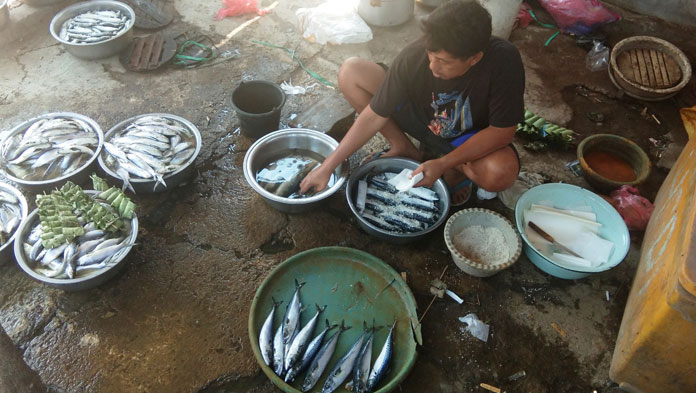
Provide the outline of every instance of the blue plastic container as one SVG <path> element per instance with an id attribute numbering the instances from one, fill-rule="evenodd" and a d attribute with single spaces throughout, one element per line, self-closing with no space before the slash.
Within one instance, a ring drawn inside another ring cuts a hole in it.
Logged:
<path id="1" fill-rule="evenodd" d="M 629 250 L 630 240 L 628 229 L 622 217 L 610 204 L 597 194 L 577 186 L 563 183 L 549 183 L 534 187 L 524 193 L 518 200 L 515 207 L 515 222 L 523 240 L 523 251 L 535 265 L 545 272 L 556 277 L 566 279 L 578 279 L 583 278 L 593 273 L 609 270 L 622 262 Z M 532 204 L 538 204 L 547 201 L 552 202 L 555 207 L 561 209 L 569 209 L 584 205 L 591 207 L 597 217 L 597 221 L 602 224 L 598 235 L 614 243 L 615 247 L 610 255 L 608 263 L 595 267 L 582 268 L 578 267 L 568 268 L 549 259 L 535 249 L 526 236 L 524 221 L 524 210 L 529 209 Z"/>

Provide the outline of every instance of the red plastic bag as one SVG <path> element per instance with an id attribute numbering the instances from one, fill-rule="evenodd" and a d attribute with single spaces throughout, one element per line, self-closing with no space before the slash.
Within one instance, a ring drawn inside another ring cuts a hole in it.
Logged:
<path id="1" fill-rule="evenodd" d="M 517 14 L 515 23 L 514 28 L 526 28 L 530 24 L 533 19 L 529 11 L 532 8 L 525 2 L 523 2 L 520 7 Z"/>
<path id="2" fill-rule="evenodd" d="M 621 16 L 607 8 L 598 0 L 539 0 L 539 2 L 553 18 L 563 32 L 578 35 L 585 35 L 601 25 L 619 20 Z"/>
<path id="3" fill-rule="evenodd" d="M 645 230 L 654 208 L 653 204 L 648 200 L 640 195 L 638 190 L 635 187 L 624 185 L 613 191 L 610 195 L 612 203 L 623 218 L 629 230 L 636 230 L 641 231 Z"/>
<path id="4" fill-rule="evenodd" d="M 221 20 L 226 17 L 240 15 L 250 13 L 255 13 L 258 15 L 264 15 L 270 11 L 267 9 L 258 9 L 258 0 L 223 0 L 223 8 L 218 11 L 215 17 L 215 20 Z"/>

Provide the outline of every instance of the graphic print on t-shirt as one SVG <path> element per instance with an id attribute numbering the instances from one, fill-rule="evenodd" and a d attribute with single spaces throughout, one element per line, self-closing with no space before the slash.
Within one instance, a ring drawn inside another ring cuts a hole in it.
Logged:
<path id="1" fill-rule="evenodd" d="M 443 138 L 449 139 L 454 138 L 473 128 L 473 122 L 469 98 L 468 96 L 464 100 L 463 93 L 456 91 L 449 93 L 438 93 L 436 100 L 435 93 L 431 93 L 432 97 L 431 107 L 433 111 L 433 117 L 428 126 L 433 133 Z"/>

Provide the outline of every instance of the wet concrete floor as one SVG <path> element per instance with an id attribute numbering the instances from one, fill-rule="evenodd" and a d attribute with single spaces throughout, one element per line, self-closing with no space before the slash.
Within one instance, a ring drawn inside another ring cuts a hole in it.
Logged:
<path id="1" fill-rule="evenodd" d="M 316 82 L 284 51 L 251 42 L 261 40 L 290 48 L 306 67 L 334 83 L 340 62 L 352 55 L 389 63 L 400 47 L 420 35 L 416 18 L 398 27 L 373 28 L 374 40 L 364 44 L 324 46 L 304 41 L 295 25 L 295 9 L 317 5 L 320 1 L 294 0 L 280 3 L 265 17 L 250 15 L 213 21 L 220 2 L 173 1 L 178 15 L 163 32 L 191 32 L 211 37 L 225 57 L 238 49 L 239 56 L 210 67 L 187 70 L 167 68 L 148 73 L 127 72 L 115 57 L 94 61 L 78 60 L 53 41 L 47 30 L 52 16 L 71 2 L 38 7 L 10 0 L 11 23 L 0 36 L 0 128 L 6 129 L 38 114 L 59 111 L 78 112 L 96 120 L 105 131 L 127 117 L 154 112 L 173 113 L 194 122 L 203 134 L 204 145 L 193 176 L 180 187 L 162 194 L 134 196 L 141 225 L 137 246 L 130 252 L 125 270 L 96 289 L 68 293 L 33 281 L 11 260 L 0 267 L 0 324 L 23 353 L 24 360 L 53 392 L 271 392 L 277 389 L 265 378 L 251 352 L 246 321 L 255 291 L 274 266 L 303 250 L 334 245 L 357 248 L 376 256 L 405 275 L 422 314 L 430 302 L 429 283 L 448 267 L 443 281 L 465 300 L 462 306 L 446 299 L 435 301 L 422 322 L 424 343 L 413 371 L 397 390 L 407 392 L 482 392 L 481 383 L 497 386 L 508 392 L 608 392 L 614 388 L 607 376 L 615 339 L 640 252 L 641 235 L 636 233 L 626 261 L 610 271 L 577 281 L 559 280 L 540 271 L 523 255 L 514 266 L 488 279 L 474 278 L 458 270 L 450 258 L 440 230 L 413 244 L 394 246 L 363 233 L 348 208 L 342 190 L 313 212 L 289 216 L 270 207 L 248 187 L 242 172 L 242 160 L 252 141 L 238 133 L 239 121 L 229 103 L 229 92 L 243 80 L 261 79 L 307 86 Z M 660 102 L 642 102 L 621 95 L 603 72 L 590 72 L 584 65 L 585 52 L 571 36 L 561 35 L 544 47 L 553 30 L 533 25 L 513 32 L 510 40 L 520 48 L 527 73 L 526 105 L 529 110 L 577 132 L 577 142 L 587 135 L 607 132 L 627 136 L 649 152 L 655 168 L 640 192 L 652 199 L 665 176 L 671 159 L 687 139 L 677 109 L 696 104 L 694 81 L 675 98 Z M 623 20 L 605 28 L 610 45 L 629 35 L 646 34 L 670 40 L 695 61 L 694 31 L 622 10 Z M 564 165 L 575 158 L 575 151 L 528 152 L 517 139 L 523 170 L 542 174 L 550 181 L 562 181 L 590 188 L 583 178 L 574 176 Z M 342 101 L 338 92 L 316 84 L 307 94 L 288 97 L 280 123 L 291 124 L 293 118 L 328 100 Z M 472 312 L 491 326 L 491 337 L 486 344 L 466 333 L 457 318 Z M 468 207 L 487 207 L 511 218 L 513 213 L 498 201 L 471 201 Z M 383 143 L 378 137 L 351 159 L 351 165 Z M 601 112 L 606 120 L 597 125 L 586 114 Z M 326 117 L 341 118 L 348 114 L 343 106 Z M 508 377 L 522 370 L 527 375 L 511 382 Z M 429 10 L 417 5 L 416 17 L 424 16 Z M 326 132 L 333 123 L 316 127 Z"/>

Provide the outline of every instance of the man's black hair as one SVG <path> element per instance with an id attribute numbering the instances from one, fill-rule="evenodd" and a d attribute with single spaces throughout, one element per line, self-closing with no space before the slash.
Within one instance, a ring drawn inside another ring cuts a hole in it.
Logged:
<path id="1" fill-rule="evenodd" d="M 458 58 L 466 59 L 484 50 L 490 40 L 491 32 L 491 17 L 488 11 L 475 0 L 450 0 L 443 3 L 431 12 L 422 22 L 422 29 L 424 33 L 427 50 L 433 52 L 445 51 Z"/>

